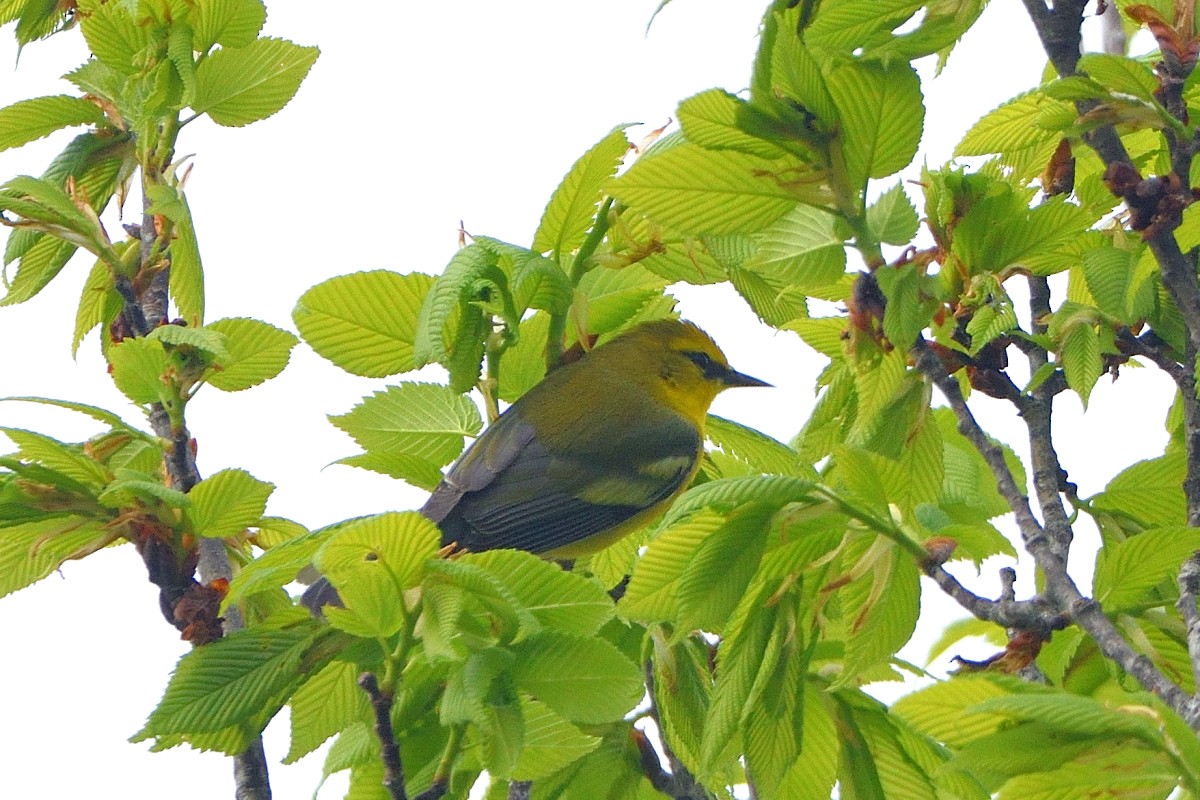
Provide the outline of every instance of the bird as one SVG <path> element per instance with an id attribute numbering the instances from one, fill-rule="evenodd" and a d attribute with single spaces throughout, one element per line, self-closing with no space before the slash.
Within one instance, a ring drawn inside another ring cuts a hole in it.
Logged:
<path id="1" fill-rule="evenodd" d="M 441 529 L 443 552 L 476 552 L 504 548 L 523 550 L 556 561 L 595 553 L 660 516 L 689 485 L 701 466 L 706 415 L 715 397 L 726 388 L 771 386 L 766 382 L 734 370 L 712 338 L 695 324 L 674 318 L 639 324 L 556 369 L 506 409 L 454 463 L 419 511 Z M 323 578 L 307 589 L 301 601 L 316 613 L 326 603 L 338 603 L 334 589 Z"/>

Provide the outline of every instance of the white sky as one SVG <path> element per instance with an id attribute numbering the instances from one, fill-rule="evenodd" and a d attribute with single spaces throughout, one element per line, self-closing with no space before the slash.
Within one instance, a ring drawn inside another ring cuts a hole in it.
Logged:
<path id="1" fill-rule="evenodd" d="M 563 0 L 381 4 L 375 18 L 335 14 L 335 3 L 273 0 L 265 33 L 322 48 L 322 55 L 292 104 L 277 116 L 244 129 L 222 129 L 204 120 L 184 129 L 178 153 L 196 153 L 188 191 L 206 268 L 208 319 L 248 315 L 291 329 L 290 310 L 303 290 L 331 276 L 364 269 L 438 272 L 455 251 L 459 219 L 469 231 L 528 245 L 548 196 L 571 163 L 618 122 L 643 122 L 632 138 L 669 120 L 679 99 L 717 85 L 736 92 L 747 85 L 762 3 L 676 0 L 644 31 L 658 0 L 610 0 L 602 4 Z M 91 796 L 98 789 L 131 798 L 233 796 L 229 760 L 180 748 L 160 755 L 127 743 L 158 699 L 170 669 L 186 647 L 159 615 L 156 594 L 131 547 L 106 550 L 0 602 L 0 749 L 5 761 L 0 794 L 13 798 Z M 422 493 L 384 476 L 327 463 L 356 451 L 350 440 L 323 420 L 384 383 L 349 377 L 300 344 L 282 378 L 241 394 L 203 390 L 188 410 L 202 474 L 237 466 L 278 485 L 267 511 L 314 527 L 356 514 L 417 507 Z M 47 290 L 28 304 L 0 310 L 0 395 L 39 395 L 99 404 L 137 421 L 138 412 L 110 385 L 93 332 L 73 362 L 69 352 L 76 303 L 89 262 L 76 258 Z M 824 363 L 790 334 L 771 335 L 730 291 L 712 287 L 677 291 L 684 315 L 710 329 L 737 368 L 776 384 L 776 389 L 726 393 L 713 410 L 787 440 L 811 410 L 813 380 Z M 944 76 L 926 87 L 928 110 L 923 151 L 930 165 L 944 162 L 964 130 L 983 113 L 1036 82 L 1044 63 L 1019 3 L 997 2 L 957 50 Z M 1076 448 L 1062 456 L 1084 495 L 1094 493 L 1123 465 L 1161 452 L 1168 384 L 1149 369 L 1097 388 L 1086 418 L 1071 395 L 1061 399 L 1058 432 Z M 76 33 L 26 48 L 18 69 L 10 25 L 0 32 L 0 107 L 24 98 L 72 91 L 58 76 L 81 63 L 86 54 Z M 285 768 L 277 763 L 288 747 L 284 714 L 268 729 L 266 743 L 276 798 L 308 798 L 319 780 L 322 755 Z M 97 429 L 73 414 L 0 403 L 0 425 L 32 428 L 65 440 L 85 439 Z M 17 174 L 38 174 L 73 134 L 62 133 L 0 156 L 0 181 Z M 927 587 L 928 631 L 964 615 Z M 1020 446 L 1009 408 L 979 396 L 978 410 L 1004 416 L 991 430 Z M 343 783 L 334 778 L 319 797 L 341 797 Z M 906 655 L 923 662 L 928 635 Z"/>

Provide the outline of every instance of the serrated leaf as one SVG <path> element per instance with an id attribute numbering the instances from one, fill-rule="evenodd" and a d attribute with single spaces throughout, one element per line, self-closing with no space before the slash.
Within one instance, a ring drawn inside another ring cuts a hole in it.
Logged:
<path id="1" fill-rule="evenodd" d="M 878 0 L 874 2 L 844 2 L 820 11 L 806 30 L 806 39 L 823 47 L 851 50 L 866 43 L 876 34 L 891 30 L 914 14 L 923 4 L 917 0 Z"/>
<path id="2" fill-rule="evenodd" d="M 206 325 L 204 329 L 223 334 L 226 353 L 219 361 L 218 370 L 207 376 L 206 383 L 224 391 L 239 391 L 253 387 L 278 375 L 287 365 L 292 347 L 297 343 L 297 338 L 289 332 L 258 320 L 247 318 L 226 318 Z"/>
<path id="3" fill-rule="evenodd" d="M 513 646 L 512 650 L 517 659 L 511 673 L 516 684 L 568 720 L 584 723 L 604 723 L 619 720 L 640 701 L 644 691 L 641 669 L 605 639 L 573 636 L 554 631 L 543 631 Z"/>
<path id="4" fill-rule="evenodd" d="M 267 118 L 282 109 L 292 98 L 319 55 L 319 48 L 299 46 L 287 40 L 266 37 L 252 40 L 243 47 L 224 47 L 211 53 L 197 68 L 195 96 L 191 105 L 196 114 L 207 113 L 218 125 L 239 127 Z"/>
<path id="5" fill-rule="evenodd" d="M 278 709 L 291 691 L 304 677 L 301 666 L 304 656 L 320 633 L 317 622 L 311 621 L 282 629 L 266 628 L 241 631 L 191 651 L 178 662 L 162 699 L 141 731 L 131 738 L 135 742 L 157 737 L 215 732 Z"/>
<path id="6" fill-rule="evenodd" d="M 205 52 L 215 44 L 220 44 L 226 47 L 244 47 L 254 41 L 265 22 L 266 10 L 262 0 L 208 0 L 197 4 L 191 18 L 195 37 L 194 44 L 196 51 Z"/>
<path id="7" fill-rule="evenodd" d="M 18 270 L 6 287 L 7 293 L 0 301 L 0 305 L 13 305 L 21 303 L 35 296 L 56 277 L 77 250 L 76 245 L 53 236 L 43 234 L 20 258 Z"/>
<path id="8" fill-rule="evenodd" d="M 161 401 L 169 392 L 164 377 L 169 361 L 162 343 L 155 340 L 136 338 L 125 340 L 108 350 L 107 354 L 114 382 L 119 390 L 134 403 L 147 404 Z"/>
<path id="9" fill-rule="evenodd" d="M 1200 530 L 1182 527 L 1148 529 L 1098 551 L 1094 585 L 1095 598 L 1101 602 L 1107 613 L 1135 612 L 1149 606 L 1162 605 L 1177 594 L 1176 582 L 1182 563 L 1200 548 Z"/>
<path id="10" fill-rule="evenodd" d="M 561 259 L 578 249 L 583 243 L 601 200 L 603 185 L 615 172 L 630 147 L 624 133 L 626 126 L 620 126 L 608 134 L 576 161 L 550 198 L 533 239 L 533 249 L 541 253 L 553 252 Z"/>
<path id="11" fill-rule="evenodd" d="M 831 130 L 838 121 L 837 110 L 825 84 L 818 59 L 808 50 L 803 39 L 796 33 L 802 9 L 797 7 L 776 15 L 778 27 L 771 53 L 770 70 L 771 88 L 777 93 L 798 103 L 814 115 Z"/>
<path id="12" fill-rule="evenodd" d="M 157 327 L 145 336 L 148 340 L 160 342 L 172 349 L 189 348 L 207 362 L 226 359 L 228 356 L 223 335 L 216 331 L 203 327 L 192 327 L 168 324 Z"/>
<path id="13" fill-rule="evenodd" d="M 430 477 L 421 464 L 431 465 L 435 469 L 450 463 L 462 452 L 464 437 L 478 435 L 482 425 L 477 407 L 466 397 L 438 384 L 405 383 L 371 395 L 348 413 L 329 417 L 332 423 L 350 435 L 374 459 L 383 459 L 401 471 L 397 475 L 426 488 Z M 410 473 L 404 470 L 406 463 L 414 467 Z"/>
<path id="14" fill-rule="evenodd" d="M 727 620 L 740 600 L 759 566 L 763 553 L 773 509 L 752 504 L 738 509 L 717 529 L 704 538 L 698 545 L 681 573 L 677 593 L 679 628 L 683 630 L 700 629 L 718 634 L 723 631 Z"/>
<path id="15" fill-rule="evenodd" d="M 241 533 L 244 529 L 257 523 L 264 514 L 267 500 L 274 489 L 274 484 L 257 480 L 247 472 L 237 469 L 225 469 L 211 475 L 194 486 L 189 493 L 191 504 L 188 516 L 192 524 L 192 531 L 197 535 L 212 538 L 227 538 Z"/>
<path id="16" fill-rule="evenodd" d="M 42 434 L 26 430 L 0 426 L 0 432 L 7 436 L 18 448 L 17 457 L 25 461 L 33 462 L 62 474 L 83 485 L 97 491 L 111 478 L 107 469 L 96 460 L 88 456 L 83 446 L 69 445 Z"/>
<path id="17" fill-rule="evenodd" d="M 154 41 L 154 32 L 151 26 L 142 26 L 137 23 L 127 4 L 102 2 L 104 0 L 81 0 L 79 7 L 80 26 L 90 51 L 100 62 L 124 75 L 133 75 L 138 69 L 134 59 Z"/>
<path id="18" fill-rule="evenodd" d="M 272 547 L 245 566 L 236 574 L 222 602 L 222 610 L 259 592 L 280 587 L 294 581 L 301 570 L 312 563 L 317 549 L 324 543 L 324 539 L 314 536 L 304 536 Z"/>
<path id="19" fill-rule="evenodd" d="M 1157 458 L 1138 462 L 1125 469 L 1111 480 L 1103 492 L 1089 501 L 1099 509 L 1131 516 L 1146 527 L 1162 527 L 1184 524 L 1186 520 L 1186 503 L 1182 488 L 1182 484 L 1186 474 L 1186 463 L 1182 453 L 1176 452 Z"/>
<path id="20" fill-rule="evenodd" d="M 1104 370 L 1103 360 L 1101 355 L 1099 338 L 1095 328 L 1091 324 L 1084 323 L 1071 326 L 1063 335 L 1061 346 L 1061 361 L 1068 386 L 1078 394 L 1085 409 L 1091 392 Z"/>
<path id="21" fill-rule="evenodd" d="M 761 472 L 796 476 L 816 481 L 817 477 L 815 470 L 801 461 L 797 452 L 783 443 L 747 426 L 710 414 L 707 418 L 705 429 L 707 439 L 726 453 L 752 466 Z"/>
<path id="22" fill-rule="evenodd" d="M 95 327 L 114 321 L 124 302 L 114 286 L 109 267 L 103 260 L 97 260 L 90 271 L 83 287 L 77 312 L 72 344 L 72 357 L 77 354 L 78 348 L 85 336 Z"/>
<path id="23" fill-rule="evenodd" d="M 877 242 L 895 245 L 907 245 L 917 233 L 919 221 L 916 209 L 904 190 L 902 181 L 885 192 L 867 209 L 866 218 L 868 229 Z"/>
<path id="24" fill-rule="evenodd" d="M 852 685 L 857 676 L 870 668 L 891 658 L 912 636 L 920 610 L 920 594 L 919 571 L 914 561 L 904 553 L 899 552 L 895 544 L 889 543 L 885 548 L 886 554 L 867 576 L 851 583 L 839 591 L 849 627 L 844 668 L 835 685 L 843 686 Z"/>
<path id="25" fill-rule="evenodd" d="M 0 527 L 0 598 L 46 577 L 69 559 L 92 551 L 96 542 L 106 543 L 111 540 L 102 524 L 80 516 L 61 516 Z"/>
<path id="26" fill-rule="evenodd" d="M 84 125 L 100 125 L 105 119 L 103 112 L 97 105 L 86 99 L 64 95 L 55 95 L 24 100 L 0 109 L 0 151 L 21 146 L 63 128 Z"/>
<path id="27" fill-rule="evenodd" d="M 522 698 L 521 713 L 524 723 L 523 747 L 510 776 L 515 780 L 532 781 L 547 777 L 596 749 L 603 739 L 585 733 L 543 703 Z"/>
<path id="28" fill-rule="evenodd" d="M 475 564 L 492 573 L 512 594 L 518 603 L 547 629 L 555 629 L 568 633 L 586 636 L 595 634 L 615 614 L 615 608 L 607 593 L 595 583 L 531 554 L 512 550 L 495 550 L 463 555 L 463 562 Z"/>
<path id="29" fill-rule="evenodd" d="M 389 271 L 377 270 L 336 277 L 312 287 L 301 296 L 293 313 L 293 319 L 302 337 L 319 354 L 351 373 L 367 377 L 380 377 L 416 369 L 413 351 L 418 314 L 434 279 L 418 272 L 404 275 Z"/>
<path id="30" fill-rule="evenodd" d="M 953 747 L 957 748 L 996 732 L 1005 722 L 1005 717 L 998 713 L 978 711 L 981 703 L 994 698 L 1009 696 L 1016 686 L 1013 679 L 988 676 L 961 675 L 916 691 L 898 700 L 892 708 L 895 713 L 919 730 Z"/>
<path id="31" fill-rule="evenodd" d="M 819 204 L 827 202 L 829 193 L 824 173 L 792 157 L 771 160 L 733 151 L 710 151 L 688 142 L 641 158 L 625 173 L 608 184 L 609 193 L 661 224 L 685 234 L 714 235 L 755 232 L 767 227 L 801 201 Z"/>
<path id="32" fill-rule="evenodd" d="M 768 159 L 779 158 L 788 152 L 770 141 L 746 132 L 739 123 L 739 118 L 747 113 L 748 102 L 722 89 L 710 89 L 683 100 L 678 109 L 680 124 L 687 141 L 708 149 L 728 149 Z"/>
<path id="33" fill-rule="evenodd" d="M 1126 56 L 1106 53 L 1087 53 L 1079 59 L 1077 70 L 1093 79 L 1105 88 L 1114 92 L 1132 95 L 1146 101 L 1154 101 L 1156 92 L 1160 89 L 1159 81 L 1147 65 Z"/>
<path id="34" fill-rule="evenodd" d="M 835 282 L 844 274 L 846 261 L 844 243 L 836 230 L 837 220 L 832 214 L 809 205 L 798 205 L 761 232 L 755 254 L 745 265 L 746 269 L 761 274 L 771 283 L 778 286 L 797 286 L 802 290 L 819 288 Z"/>
<path id="35" fill-rule="evenodd" d="M 282 763 L 293 763 L 314 750 L 330 737 L 346 728 L 352 722 L 366 718 L 370 712 L 366 695 L 356 682 L 361 668 L 352 662 L 333 661 L 302 685 L 289 700 L 291 728 L 291 745 Z"/>
<path id="36" fill-rule="evenodd" d="M 1069 103 L 1051 98 L 1040 92 L 1035 91 L 1015 98 L 1001 105 L 980 119 L 966 134 L 955 149 L 954 156 L 983 155 L 994 153 L 1007 153 L 1058 142 L 1060 133 L 1039 128 L 1035 122 L 1041 114 L 1048 112 L 1075 113 Z"/>
<path id="37" fill-rule="evenodd" d="M 624 618 L 651 623 L 675 619 L 677 606 L 676 593 L 683 570 L 694 555 L 696 547 L 708 536 L 723 525 L 726 517 L 722 514 L 700 511 L 684 521 L 666 527 L 650 543 L 635 565 L 633 574 L 618 607 Z"/>
<path id="38" fill-rule="evenodd" d="M 153 202 L 153 213 L 165 216 L 174 223 L 173 240 L 170 246 L 171 266 L 169 285 L 170 294 L 175 301 L 180 314 L 189 325 L 198 326 L 203 322 L 205 300 L 202 263 L 193 220 L 186 196 L 179 187 L 155 185 L 148 188 L 147 195 Z"/>
<path id="39" fill-rule="evenodd" d="M 314 564 L 336 589 L 346 605 L 345 609 L 326 608 L 331 622 L 358 636 L 384 637 L 393 635 L 405 621 L 404 591 L 420 583 L 425 573 L 426 561 L 434 555 L 440 543 L 441 532 L 434 524 L 416 512 L 380 514 L 346 525 L 329 538 L 316 553 Z"/>
<path id="40" fill-rule="evenodd" d="M 838 109 L 841 122 L 838 137 L 845 159 L 848 186 L 851 191 L 859 190 L 869 178 L 884 178 L 906 167 L 915 156 L 923 128 L 924 110 L 919 78 L 908 63 L 897 61 L 888 63 L 851 61 L 832 68 L 826 75 L 826 83 Z"/>

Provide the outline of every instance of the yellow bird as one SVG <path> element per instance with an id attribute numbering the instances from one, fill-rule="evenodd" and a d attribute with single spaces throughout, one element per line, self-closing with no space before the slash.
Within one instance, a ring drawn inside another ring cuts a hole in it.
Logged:
<path id="1" fill-rule="evenodd" d="M 572 558 L 596 552 L 662 514 L 674 498 L 687 488 L 701 464 L 706 414 L 715 396 L 728 387 L 771 385 L 732 369 L 714 341 L 694 324 L 676 320 L 659 320 L 639 325 L 552 372 L 500 415 L 454 464 L 420 511 L 443 530 L 442 544 L 471 552 L 510 547 L 558 559 Z M 305 604 L 318 607 L 331 599 L 323 580 L 305 592 Z"/>

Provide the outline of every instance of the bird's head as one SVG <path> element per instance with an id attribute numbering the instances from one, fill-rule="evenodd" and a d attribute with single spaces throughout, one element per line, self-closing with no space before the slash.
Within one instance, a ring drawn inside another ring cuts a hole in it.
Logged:
<path id="1" fill-rule="evenodd" d="M 771 386 L 765 382 L 739 372 L 731 367 L 723 353 L 710 336 L 692 323 L 679 320 L 659 320 L 637 326 L 614 341 L 625 340 L 630 360 L 644 360 L 628 373 L 649 381 L 649 389 L 659 400 L 702 426 L 709 407 L 717 395 L 726 388 L 742 386 Z"/>

